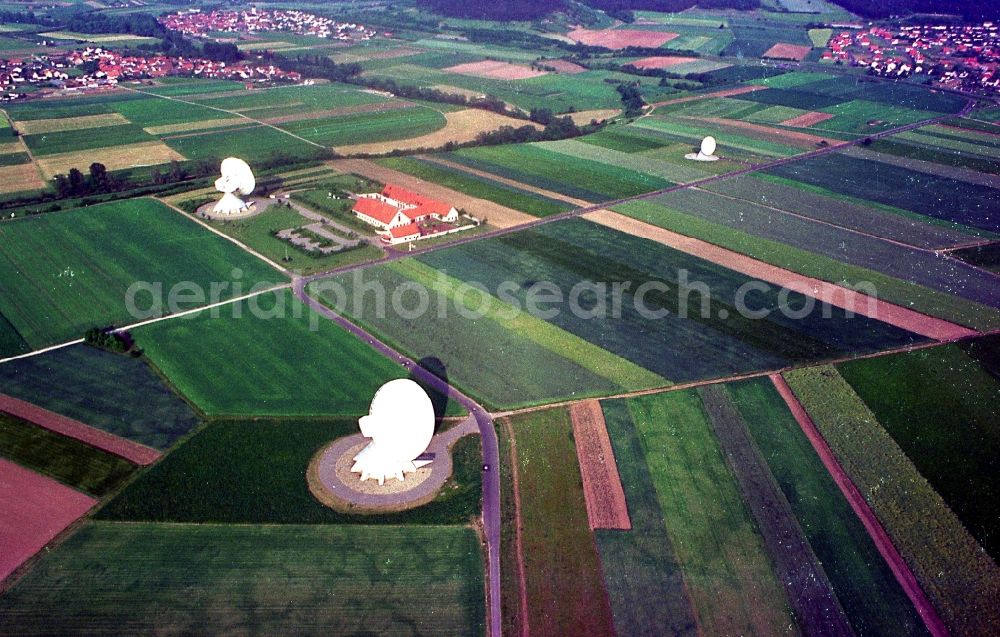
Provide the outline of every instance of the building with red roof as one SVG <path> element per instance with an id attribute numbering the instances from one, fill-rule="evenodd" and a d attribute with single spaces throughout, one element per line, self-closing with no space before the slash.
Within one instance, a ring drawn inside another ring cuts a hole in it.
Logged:
<path id="1" fill-rule="evenodd" d="M 441 228 L 445 227 L 445 232 L 455 229 L 450 225 L 458 221 L 458 211 L 451 205 L 419 194 L 402 187 L 390 184 L 385 186 L 381 193 L 360 194 L 353 208 L 354 214 L 360 219 L 382 231 L 383 240 L 391 244 L 396 244 L 436 235 L 443 234 Z"/>

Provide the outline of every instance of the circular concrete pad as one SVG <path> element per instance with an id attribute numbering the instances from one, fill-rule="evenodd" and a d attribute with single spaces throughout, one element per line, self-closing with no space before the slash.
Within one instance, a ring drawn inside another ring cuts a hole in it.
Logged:
<path id="1" fill-rule="evenodd" d="M 412 473 L 405 474 L 403 482 L 389 477 L 381 487 L 376 480 L 361 481 L 360 474 L 350 472 L 354 457 L 370 441 L 359 434 L 354 434 L 334 441 L 319 451 L 310 462 L 307 473 L 307 479 L 311 493 L 321 502 L 338 511 L 355 514 L 393 512 L 417 507 L 434 499 L 451 474 L 452 464 L 450 455 L 445 448 L 432 444 L 431 449 L 435 454 L 434 461 Z"/>

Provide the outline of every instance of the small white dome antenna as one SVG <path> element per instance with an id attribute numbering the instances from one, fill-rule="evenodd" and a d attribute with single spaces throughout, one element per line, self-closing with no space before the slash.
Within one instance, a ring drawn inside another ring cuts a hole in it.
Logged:
<path id="1" fill-rule="evenodd" d="M 361 434 L 373 440 L 354 457 L 352 472 L 361 473 L 361 480 L 376 479 L 382 486 L 386 478 L 394 477 L 403 482 L 405 473 L 411 473 L 430 462 L 418 459 L 426 450 L 434 435 L 435 415 L 433 405 L 428 395 L 420 385 L 410 379 L 397 379 L 384 384 L 376 393 L 372 401 L 369 414 L 359 419 Z"/>
<path id="2" fill-rule="evenodd" d="M 256 181 L 252 171 L 248 164 L 240 159 L 231 157 L 224 160 L 220 168 L 221 176 L 215 183 L 215 188 L 224 194 L 222 198 L 213 208 L 213 213 L 224 215 L 238 214 L 247 211 L 248 205 L 239 196 L 250 196 L 256 187 Z"/>
<path id="3" fill-rule="evenodd" d="M 708 136 L 703 139 L 698 153 L 690 153 L 684 156 L 687 159 L 701 161 L 716 161 L 720 158 L 714 154 L 717 149 L 717 142 L 713 136 Z"/>

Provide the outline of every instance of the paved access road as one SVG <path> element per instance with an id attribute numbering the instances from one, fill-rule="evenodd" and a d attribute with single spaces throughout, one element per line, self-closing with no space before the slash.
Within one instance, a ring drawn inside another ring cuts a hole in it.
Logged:
<path id="1" fill-rule="evenodd" d="M 492 418 L 488 412 L 472 399 L 366 331 L 306 294 L 307 279 L 297 277 L 293 282 L 293 291 L 297 298 L 314 311 L 367 342 L 372 348 L 408 369 L 413 377 L 463 405 L 475 419 L 480 431 L 484 467 L 482 476 L 483 500 L 483 529 L 487 546 L 488 574 L 488 598 L 489 634 L 493 637 L 501 637 L 500 592 L 500 524 L 499 444 Z"/>

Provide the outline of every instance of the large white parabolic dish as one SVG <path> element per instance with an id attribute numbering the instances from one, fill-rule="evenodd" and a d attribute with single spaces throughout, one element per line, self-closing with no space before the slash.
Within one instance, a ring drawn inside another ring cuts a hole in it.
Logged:
<path id="1" fill-rule="evenodd" d="M 435 416 L 433 405 L 428 395 L 420 385 L 410 379 L 397 379 L 383 385 L 376 393 L 372 401 L 369 414 L 359 420 L 361 433 L 373 441 L 355 457 L 351 471 L 361 473 L 361 480 L 377 479 L 381 485 L 387 477 L 394 477 L 403 481 L 404 474 L 416 471 L 418 467 L 414 462 L 427 448 L 434 434 Z"/>
<path id="2" fill-rule="evenodd" d="M 240 159 L 231 157 L 224 160 L 220 168 L 221 176 L 215 183 L 215 188 L 220 192 L 224 193 L 223 198 L 213 207 L 213 212 L 217 214 L 236 214 L 246 210 L 247 206 L 237 195 L 247 196 L 253 192 L 256 186 L 255 178 L 251 169 L 247 163 Z"/>

